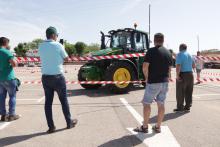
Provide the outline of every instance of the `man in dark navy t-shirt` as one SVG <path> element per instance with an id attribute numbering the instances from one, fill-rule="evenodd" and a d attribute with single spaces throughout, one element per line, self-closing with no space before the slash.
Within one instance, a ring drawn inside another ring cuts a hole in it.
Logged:
<path id="1" fill-rule="evenodd" d="M 164 116 L 165 109 L 164 104 L 168 90 L 168 84 L 171 73 L 172 61 L 172 56 L 168 50 L 164 47 L 163 48 L 164 39 L 164 35 L 160 33 L 156 33 L 154 37 L 154 41 L 155 47 L 149 49 L 147 53 L 146 54 L 143 66 L 143 72 L 145 76 L 146 82 L 146 88 L 143 100 L 142 102 L 144 106 L 144 121 L 142 126 L 135 129 L 133 131 L 147 133 L 148 131 L 148 126 L 149 118 L 151 110 L 151 106 L 150 106 L 154 100 L 155 99 L 158 105 L 158 115 L 157 124 L 152 128 L 156 133 L 160 133 L 161 131 L 160 127 L 163 120 Z"/>

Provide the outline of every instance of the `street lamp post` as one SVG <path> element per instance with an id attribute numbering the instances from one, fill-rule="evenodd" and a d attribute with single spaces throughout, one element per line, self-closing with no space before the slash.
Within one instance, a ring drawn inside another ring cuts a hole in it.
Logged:
<path id="1" fill-rule="evenodd" d="M 151 36 L 150 38 L 151 32 L 151 4 L 149 4 L 149 46 L 151 42 Z"/>
<path id="2" fill-rule="evenodd" d="M 197 35 L 197 39 L 198 47 L 198 51 L 200 51 L 200 42 L 199 35 Z"/>

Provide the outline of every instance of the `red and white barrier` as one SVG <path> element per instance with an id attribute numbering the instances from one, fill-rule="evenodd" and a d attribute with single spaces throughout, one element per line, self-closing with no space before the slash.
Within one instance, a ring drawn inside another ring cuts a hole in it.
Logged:
<path id="1" fill-rule="evenodd" d="M 69 85 L 76 84 L 118 84 L 133 83 L 141 83 L 144 81 L 68 81 L 65 83 Z M 220 78 L 202 78 L 201 77 L 200 82 L 220 82 Z M 42 84 L 42 82 L 40 81 L 24 81 L 20 83 L 23 85 L 36 84 Z M 175 82 L 177 80 L 173 79 L 168 80 L 171 82 Z"/>
<path id="2" fill-rule="evenodd" d="M 141 57 L 145 56 L 145 53 L 133 53 L 135 54 L 131 54 L 115 55 L 99 56 L 83 57 L 72 57 L 68 59 L 68 62 L 79 61 L 88 61 L 95 60 L 112 59 L 123 59 L 128 58 Z M 28 57 L 16 57 L 17 62 L 40 62 L 40 58 Z M 200 59 L 206 61 L 220 61 L 220 57 L 210 57 L 198 56 L 195 58 Z"/>
<path id="3" fill-rule="evenodd" d="M 123 59 L 128 58 L 141 57 L 145 56 L 145 53 L 133 53 L 135 54 L 130 54 L 116 55 L 100 56 L 84 57 L 72 57 L 68 59 L 68 62 L 77 61 L 87 61 L 96 60 L 111 59 Z M 40 58 L 28 57 L 16 57 L 17 62 L 40 62 Z"/>
<path id="4" fill-rule="evenodd" d="M 213 57 L 205 56 L 207 57 L 203 56 L 195 56 L 196 58 L 204 61 L 220 61 L 220 57 L 219 56 Z"/>
<path id="5" fill-rule="evenodd" d="M 220 76 L 220 73 L 215 73 L 205 72 L 201 72 L 202 76 L 203 75 L 216 76 Z"/>

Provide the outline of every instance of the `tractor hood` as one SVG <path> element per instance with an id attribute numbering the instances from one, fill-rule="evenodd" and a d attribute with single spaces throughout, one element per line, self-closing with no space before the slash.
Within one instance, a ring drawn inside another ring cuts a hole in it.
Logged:
<path id="1" fill-rule="evenodd" d="M 106 48 L 108 49 L 104 49 L 97 51 L 91 53 L 92 56 L 100 56 L 111 55 L 120 54 L 122 51 L 122 49 L 118 48 Z"/>

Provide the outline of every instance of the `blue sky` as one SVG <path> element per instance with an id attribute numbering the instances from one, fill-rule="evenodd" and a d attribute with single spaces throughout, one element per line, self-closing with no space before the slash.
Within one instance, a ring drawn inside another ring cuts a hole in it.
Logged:
<path id="1" fill-rule="evenodd" d="M 0 36 L 10 37 L 12 48 L 19 42 L 24 42 L 33 40 L 35 38 L 45 38 L 45 29 L 49 26 L 56 26 L 62 39 L 63 38 L 72 43 L 79 41 L 83 41 L 87 43 L 100 43 L 100 30 L 106 31 L 119 28 L 132 27 L 135 22 L 138 24 L 138 29 L 148 31 L 148 4 L 151 3 L 152 7 L 152 21 L 151 25 L 152 29 L 151 39 L 154 33 L 161 32 L 165 34 L 165 46 L 178 51 L 179 44 L 183 42 L 187 44 L 191 53 L 195 53 L 197 50 L 197 35 L 199 35 L 200 41 L 200 47 L 202 50 L 216 48 L 220 49 L 220 8 L 219 10 L 220 0 L 150 0 L 97 0 L 17 0 L 0 0 L 1 9 L 0 10 Z"/>

